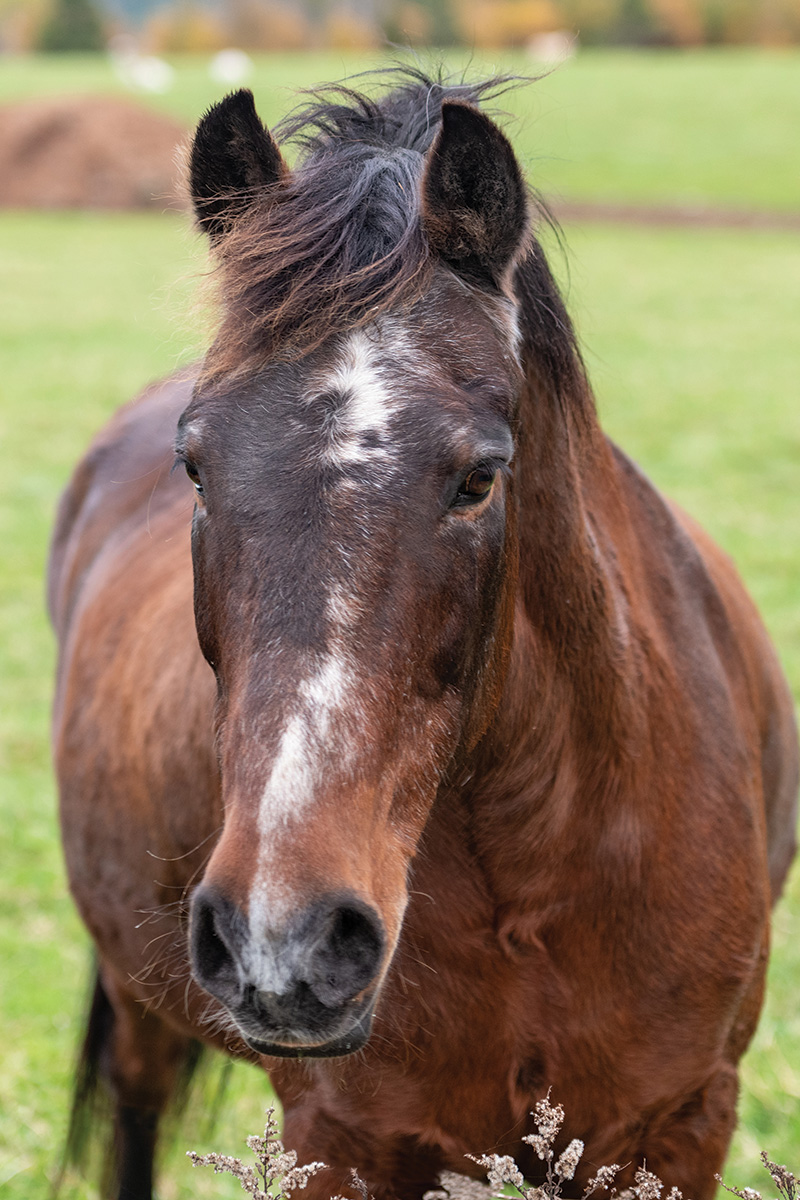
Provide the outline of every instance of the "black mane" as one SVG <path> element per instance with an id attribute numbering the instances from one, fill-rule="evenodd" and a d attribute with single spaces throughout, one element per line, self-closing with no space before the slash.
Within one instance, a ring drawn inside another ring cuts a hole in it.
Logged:
<path id="1" fill-rule="evenodd" d="M 302 149 L 305 157 L 330 148 L 332 144 L 352 143 L 386 149 L 406 149 L 423 155 L 429 150 L 440 124 L 442 103 L 446 100 L 459 100 L 480 107 L 524 81 L 509 75 L 499 75 L 483 81 L 472 82 L 447 80 L 443 75 L 429 76 L 417 68 L 402 66 L 365 73 L 357 78 L 374 79 L 382 86 L 395 84 L 391 91 L 376 99 L 343 84 L 324 85 L 306 93 L 311 98 L 287 115 L 276 127 L 274 133 L 279 140 L 296 142 Z"/>

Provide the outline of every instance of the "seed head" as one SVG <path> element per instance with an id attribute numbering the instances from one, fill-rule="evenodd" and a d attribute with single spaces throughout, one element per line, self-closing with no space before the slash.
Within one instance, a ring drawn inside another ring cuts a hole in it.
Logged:
<path id="1" fill-rule="evenodd" d="M 584 1197 L 588 1197 L 593 1192 L 600 1189 L 607 1190 L 613 1186 L 617 1175 L 621 1168 L 619 1164 L 612 1164 L 607 1166 L 600 1166 L 597 1170 L 597 1174 L 589 1180 L 584 1193 Z"/>
<path id="2" fill-rule="evenodd" d="M 635 1173 L 635 1186 L 634 1191 L 640 1200 L 660 1200 L 661 1194 L 663 1190 L 663 1184 L 661 1180 L 651 1172 L 647 1171 L 645 1167 L 639 1167 Z"/>
<path id="3" fill-rule="evenodd" d="M 584 1143 L 579 1139 L 573 1139 L 558 1159 L 554 1168 L 557 1176 L 563 1181 L 572 1180 L 584 1149 Z"/>
<path id="4" fill-rule="evenodd" d="M 493 1193 L 502 1193 L 504 1184 L 510 1184 L 522 1190 L 524 1183 L 524 1179 L 513 1157 L 494 1154 L 488 1154 L 476 1157 L 471 1155 L 467 1156 L 480 1165 L 486 1170 Z"/>

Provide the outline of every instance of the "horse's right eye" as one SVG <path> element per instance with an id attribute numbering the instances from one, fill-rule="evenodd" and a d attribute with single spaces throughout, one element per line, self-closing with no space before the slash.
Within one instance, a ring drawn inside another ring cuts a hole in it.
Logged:
<path id="1" fill-rule="evenodd" d="M 204 496 L 204 490 L 197 469 L 193 463 L 186 461 L 185 466 L 186 472 L 195 489 L 198 496 Z"/>
<path id="2" fill-rule="evenodd" d="M 476 504 L 487 497 L 491 491 L 498 469 L 490 463 L 482 462 L 468 473 L 459 486 L 453 505 L 455 507 L 463 507 Z"/>

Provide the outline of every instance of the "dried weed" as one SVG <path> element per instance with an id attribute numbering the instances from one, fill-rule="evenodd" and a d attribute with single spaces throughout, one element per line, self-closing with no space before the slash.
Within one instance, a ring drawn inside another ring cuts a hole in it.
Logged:
<path id="1" fill-rule="evenodd" d="M 522 1138 L 546 1165 L 546 1179 L 542 1185 L 529 1188 L 514 1158 L 493 1153 L 466 1156 L 485 1170 L 489 1184 L 452 1172 L 442 1172 L 438 1188 L 425 1193 L 423 1200 L 490 1200 L 508 1196 L 506 1189 L 511 1186 L 522 1200 L 561 1200 L 563 1185 L 573 1179 L 584 1151 L 584 1142 L 574 1138 L 556 1160 L 554 1145 L 565 1120 L 564 1107 L 550 1103 L 550 1092 L 537 1103 L 532 1114 L 537 1132 Z M 194 1166 L 211 1165 L 216 1173 L 229 1173 L 239 1181 L 243 1190 L 258 1200 L 290 1200 L 292 1191 L 305 1188 L 311 1178 L 327 1166 L 321 1161 L 298 1167 L 296 1152 L 284 1150 L 273 1110 L 267 1109 L 264 1135 L 247 1137 L 246 1144 L 255 1154 L 256 1166 L 248 1166 L 238 1158 L 214 1153 L 200 1155 L 193 1151 L 187 1152 Z M 622 1168 L 618 1163 L 599 1167 L 584 1189 L 581 1200 L 600 1200 L 602 1192 L 608 1195 L 603 1200 L 675 1200 L 684 1200 L 681 1191 L 674 1186 L 664 1195 L 664 1183 L 643 1165 L 635 1171 L 633 1187 L 617 1191 L 616 1178 Z M 763 1151 L 761 1158 L 778 1191 L 780 1200 L 800 1200 L 797 1177 L 785 1166 L 773 1163 Z M 718 1174 L 717 1179 L 728 1192 L 742 1200 L 763 1200 L 762 1193 L 750 1188 L 739 1189 L 727 1185 Z M 351 1186 L 362 1200 L 371 1200 L 368 1187 L 355 1169 L 351 1169 Z M 331 1200 L 346 1200 L 338 1195 Z"/>

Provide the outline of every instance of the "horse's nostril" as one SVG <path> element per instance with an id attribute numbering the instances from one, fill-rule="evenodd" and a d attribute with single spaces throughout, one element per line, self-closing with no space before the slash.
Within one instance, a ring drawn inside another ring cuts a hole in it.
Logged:
<path id="1" fill-rule="evenodd" d="M 213 893 L 204 891 L 197 894 L 192 904 L 191 927 L 191 956 L 194 973 L 201 986 L 225 1000 L 229 999 L 229 993 L 232 988 L 238 990 L 238 975 L 234 955 L 236 922 L 229 903 Z"/>
<path id="2" fill-rule="evenodd" d="M 375 915 L 349 908 L 340 908 L 335 918 L 332 935 L 332 942 L 335 949 L 340 955 L 351 962 L 354 969 L 365 975 L 364 984 L 368 982 L 374 972 L 383 949 L 384 939 L 382 930 Z"/>
<path id="3" fill-rule="evenodd" d="M 379 969 L 385 946 L 385 937 L 382 923 L 378 915 L 369 906 L 348 904 L 337 907 L 328 916 L 324 935 L 317 942 L 310 962 L 309 983 L 313 992 L 322 1003 L 329 1006 L 339 1005 L 353 998 L 373 981 Z"/>

